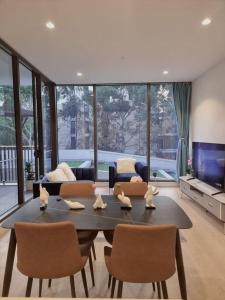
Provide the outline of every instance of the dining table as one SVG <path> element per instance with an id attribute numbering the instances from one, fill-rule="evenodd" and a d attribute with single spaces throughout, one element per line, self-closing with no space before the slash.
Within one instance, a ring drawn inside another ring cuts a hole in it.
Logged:
<path id="1" fill-rule="evenodd" d="M 153 201 L 156 208 L 145 208 L 145 197 L 135 196 L 130 197 L 132 206 L 131 208 L 125 208 L 121 206 L 121 203 L 117 197 L 113 195 L 102 195 L 102 199 L 108 205 L 103 209 L 94 209 L 93 205 L 96 199 L 94 196 L 90 197 L 78 197 L 70 199 L 72 201 L 77 201 L 85 206 L 83 209 L 70 209 L 64 200 L 58 196 L 50 196 L 45 210 L 40 210 L 40 199 L 38 197 L 27 202 L 7 218 L 1 225 L 2 227 L 10 230 L 10 236 L 4 276 L 3 282 L 2 297 L 8 297 L 9 293 L 13 269 L 16 246 L 16 237 L 14 228 L 15 222 L 49 223 L 65 221 L 69 221 L 73 222 L 77 230 L 101 231 L 108 230 L 114 230 L 117 224 L 155 225 L 166 224 L 175 224 L 177 228 L 176 245 L 176 262 L 181 298 L 187 300 L 187 294 L 185 274 L 180 236 L 180 229 L 190 229 L 192 226 L 192 222 L 183 210 L 174 200 L 167 196 L 154 196 Z"/>

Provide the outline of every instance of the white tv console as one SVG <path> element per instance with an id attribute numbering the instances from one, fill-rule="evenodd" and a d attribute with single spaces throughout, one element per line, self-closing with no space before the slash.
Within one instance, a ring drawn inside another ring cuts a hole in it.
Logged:
<path id="1" fill-rule="evenodd" d="M 188 196 L 192 199 L 199 203 L 202 206 L 209 212 L 219 219 L 224 223 L 224 235 L 225 233 L 225 193 L 221 193 L 217 194 L 219 190 L 197 179 L 190 179 L 193 177 L 187 176 L 181 176 L 180 179 L 180 191 Z"/>

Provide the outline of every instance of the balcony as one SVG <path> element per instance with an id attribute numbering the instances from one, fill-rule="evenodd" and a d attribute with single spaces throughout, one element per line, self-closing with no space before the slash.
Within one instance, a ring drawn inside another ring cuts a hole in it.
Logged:
<path id="1" fill-rule="evenodd" d="M 18 204 L 17 178 L 16 151 L 16 146 L 0 146 L 0 191 L 1 195 L 0 200 L 0 216 Z M 32 161 L 34 164 L 34 147 L 30 146 L 23 146 L 23 155 L 24 161 Z M 27 192 L 24 188 L 24 196 L 25 200 L 27 200 L 32 197 L 32 192 Z"/>

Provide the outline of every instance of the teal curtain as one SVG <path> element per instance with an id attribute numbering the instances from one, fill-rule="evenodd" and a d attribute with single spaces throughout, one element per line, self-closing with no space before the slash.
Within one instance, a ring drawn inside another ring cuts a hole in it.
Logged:
<path id="1" fill-rule="evenodd" d="M 173 84 L 173 92 L 174 102 L 176 114 L 178 130 L 178 137 L 179 137 L 177 153 L 177 179 L 179 179 L 179 176 L 182 176 L 186 174 L 186 170 L 188 157 L 189 139 L 189 128 L 190 112 L 191 96 L 191 92 L 192 86 L 191 82 L 177 82 Z"/>

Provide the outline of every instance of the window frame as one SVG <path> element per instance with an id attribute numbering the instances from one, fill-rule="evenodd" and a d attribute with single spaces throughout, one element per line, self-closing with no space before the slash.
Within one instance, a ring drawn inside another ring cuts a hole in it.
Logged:
<path id="1" fill-rule="evenodd" d="M 151 138 L 151 131 L 150 127 L 151 123 L 151 86 L 154 85 L 161 85 L 172 84 L 172 82 L 145 82 L 140 83 L 136 82 L 137 83 L 113 83 L 91 84 L 57 84 L 56 87 L 61 86 L 93 86 L 93 122 L 94 130 L 93 134 L 94 142 L 94 167 L 95 177 L 97 182 L 108 182 L 108 179 L 99 179 L 98 176 L 98 172 L 97 168 L 98 163 L 97 134 L 97 107 L 96 88 L 100 86 L 117 86 L 142 85 L 146 85 L 147 89 L 147 118 L 146 123 L 147 121 L 146 140 L 147 145 L 146 154 L 146 164 L 148 167 L 148 181 L 150 181 L 150 160 L 151 146 L 150 142 Z M 176 182 L 176 179 L 172 180 L 168 179 L 163 179 L 161 180 L 157 180 L 156 182 Z M 154 181 L 151 180 L 151 182 L 155 182 Z M 57 103 L 57 98 L 56 101 Z M 57 128 L 57 123 L 56 126 Z"/>

